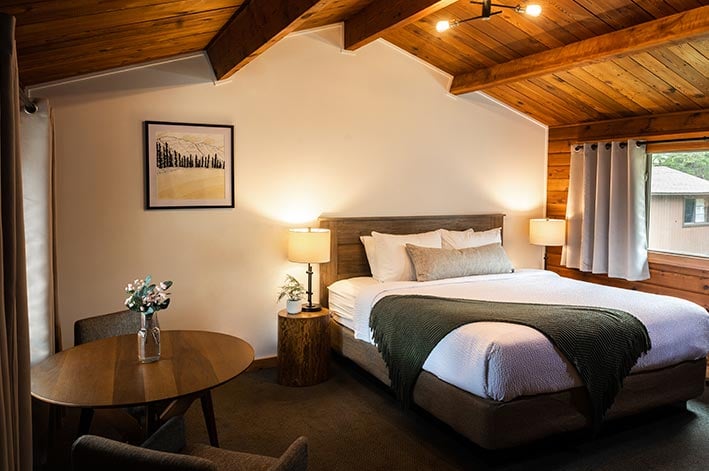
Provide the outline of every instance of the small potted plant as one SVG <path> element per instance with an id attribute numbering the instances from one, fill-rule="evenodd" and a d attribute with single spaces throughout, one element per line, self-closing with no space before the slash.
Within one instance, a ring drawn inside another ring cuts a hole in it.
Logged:
<path id="1" fill-rule="evenodd" d="M 302 308 L 301 304 L 301 300 L 306 291 L 302 284 L 297 279 L 291 275 L 286 275 L 285 282 L 280 288 L 278 296 L 278 301 L 280 301 L 284 298 L 287 298 L 286 309 L 289 314 L 295 314 L 301 312 Z"/>

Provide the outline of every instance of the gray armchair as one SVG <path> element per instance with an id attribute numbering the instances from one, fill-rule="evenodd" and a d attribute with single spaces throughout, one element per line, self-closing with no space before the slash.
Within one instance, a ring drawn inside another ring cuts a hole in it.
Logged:
<path id="1" fill-rule="evenodd" d="M 186 446 L 184 431 L 184 420 L 181 416 L 170 419 L 139 447 L 96 436 L 86 435 L 79 437 L 72 446 L 72 470 L 77 471 L 111 471 L 186 470 L 291 471 L 307 471 L 308 446 L 306 437 L 297 438 L 280 458 L 269 457 L 225 450 L 204 445 Z"/>

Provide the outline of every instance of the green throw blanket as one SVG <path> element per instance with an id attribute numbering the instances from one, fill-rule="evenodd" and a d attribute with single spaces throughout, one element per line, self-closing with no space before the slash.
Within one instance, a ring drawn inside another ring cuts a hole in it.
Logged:
<path id="1" fill-rule="evenodd" d="M 411 403 L 413 387 L 430 352 L 448 333 L 465 324 L 484 321 L 504 322 L 523 325 L 536 329 L 548 338 L 577 370 L 588 392 L 592 410 L 592 420 L 595 430 L 599 427 L 603 417 L 621 388 L 623 380 L 640 357 L 652 347 L 645 326 L 632 315 L 619 310 L 595 307 L 514 303 L 444 298 L 420 295 L 390 295 L 375 303 L 369 320 L 374 340 L 388 367 L 392 389 L 405 407 Z"/>

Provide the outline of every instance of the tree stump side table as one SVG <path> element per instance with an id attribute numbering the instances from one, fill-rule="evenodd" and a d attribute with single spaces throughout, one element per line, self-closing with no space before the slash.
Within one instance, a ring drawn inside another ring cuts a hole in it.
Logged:
<path id="1" fill-rule="evenodd" d="M 329 329 L 329 311 L 324 308 L 320 311 L 314 312 L 303 312 L 296 314 L 288 314 L 284 309 L 278 312 L 278 383 L 287 386 L 308 386 L 317 384 L 328 379 L 329 373 L 330 340 Z"/>

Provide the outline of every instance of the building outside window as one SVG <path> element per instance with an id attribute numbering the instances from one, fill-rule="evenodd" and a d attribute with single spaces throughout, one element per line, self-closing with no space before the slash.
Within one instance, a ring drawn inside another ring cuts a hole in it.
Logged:
<path id="1" fill-rule="evenodd" d="M 650 186 L 651 190 L 649 220 L 649 250 L 709 258 L 709 151 L 693 152 L 651 153 L 652 167 L 650 174 Z"/>

